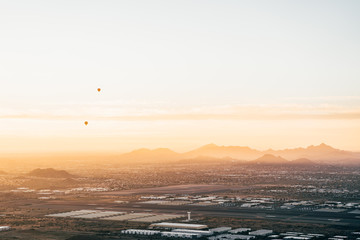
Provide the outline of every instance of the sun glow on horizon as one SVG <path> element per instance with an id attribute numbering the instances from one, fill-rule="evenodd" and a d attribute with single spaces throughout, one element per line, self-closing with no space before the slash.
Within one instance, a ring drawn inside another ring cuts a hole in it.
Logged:
<path id="1" fill-rule="evenodd" d="M 172 2 L 156 0 L 151 2 L 145 1 L 92 1 L 77 5 L 68 0 L 57 3 L 34 1 L 3 2 L 0 9 L 0 29 L 2 33 L 0 40 L 0 77 L 3 91 L 0 97 L 0 153 L 83 152 L 124 152 L 143 147 L 153 148 L 166 147 L 182 152 L 212 142 L 222 145 L 239 145 L 262 149 L 272 148 L 279 149 L 306 146 L 323 142 L 341 149 L 360 151 L 360 70 L 360 32 L 358 28 L 360 3 L 356 1 L 339 2 L 335 1 L 258 1 L 176 1 Z"/>

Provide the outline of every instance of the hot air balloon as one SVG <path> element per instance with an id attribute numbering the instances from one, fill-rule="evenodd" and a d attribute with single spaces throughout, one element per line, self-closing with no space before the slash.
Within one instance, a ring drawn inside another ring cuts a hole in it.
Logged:
<path id="1" fill-rule="evenodd" d="M 83 123 L 87 126 L 88 125 L 88 121 L 86 121 Z"/>
<path id="2" fill-rule="evenodd" d="M 101 90 L 101 88 L 98 88 L 97 91 L 100 92 Z"/>

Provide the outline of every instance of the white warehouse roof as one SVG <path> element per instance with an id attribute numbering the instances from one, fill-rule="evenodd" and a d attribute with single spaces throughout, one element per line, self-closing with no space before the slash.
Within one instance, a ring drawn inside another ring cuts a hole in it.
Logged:
<path id="1" fill-rule="evenodd" d="M 272 234 L 273 232 L 272 230 L 262 229 L 261 230 L 257 230 L 255 231 L 249 232 L 249 235 L 260 236 L 264 236 Z"/>
<path id="2" fill-rule="evenodd" d="M 161 236 L 169 237 L 173 237 L 188 238 L 197 238 L 201 237 L 201 234 L 190 233 L 176 232 L 161 232 Z"/>
<path id="3" fill-rule="evenodd" d="M 205 235 L 212 235 L 213 233 L 212 231 L 204 230 L 200 230 L 184 229 L 175 229 L 171 231 L 174 232 L 178 232 L 191 233 Z"/>
<path id="4" fill-rule="evenodd" d="M 216 227 L 218 228 L 213 228 L 209 230 L 216 233 L 218 233 L 227 232 L 231 230 L 233 228 L 229 227 Z"/>

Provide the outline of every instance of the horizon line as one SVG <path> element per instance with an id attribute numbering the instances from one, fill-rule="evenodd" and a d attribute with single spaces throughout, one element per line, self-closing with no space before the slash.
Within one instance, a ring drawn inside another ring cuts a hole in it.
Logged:
<path id="1" fill-rule="evenodd" d="M 46 156 L 55 154 L 59 154 L 64 156 L 71 155 L 95 155 L 99 154 L 116 155 L 120 155 L 140 150 L 146 150 L 153 151 L 163 149 L 169 150 L 175 153 L 182 154 L 210 145 L 214 145 L 217 147 L 238 147 L 247 148 L 261 152 L 265 152 L 270 151 L 281 151 L 299 149 L 306 149 L 310 147 L 318 147 L 324 145 L 340 151 L 360 152 L 360 150 L 350 150 L 340 149 L 329 145 L 324 143 L 308 145 L 305 147 L 300 147 L 284 148 L 276 149 L 268 148 L 263 150 L 255 148 L 249 146 L 231 145 L 219 145 L 212 143 L 208 143 L 210 144 L 205 144 L 195 148 L 191 148 L 190 150 L 182 151 L 175 151 L 170 148 L 166 147 L 161 147 L 151 148 L 143 147 L 135 148 L 131 150 L 124 151 L 110 151 L 106 150 L 102 151 L 47 151 L 49 152 L 44 151 L 40 152 L 41 151 L 31 152 L 0 152 L 0 153 L 9 156 L 2 157 L 1 155 L 0 160 L 11 156 L 15 157 L 20 157 L 24 155 L 30 155 Z"/>

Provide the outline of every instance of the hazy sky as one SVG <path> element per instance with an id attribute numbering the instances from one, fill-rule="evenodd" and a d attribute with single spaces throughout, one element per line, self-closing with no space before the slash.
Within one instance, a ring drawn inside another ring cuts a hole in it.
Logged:
<path id="1" fill-rule="evenodd" d="M 0 0 L 0 79 L 1 83 L 0 106 L 0 152 L 99 151 L 109 150 L 120 152 L 140 147 L 169 147 L 181 152 L 211 142 L 221 145 L 247 145 L 261 149 L 306 146 L 323 142 L 343 149 L 360 150 L 360 1 L 342 0 L 255 1 L 225 0 L 177 0 L 149 1 L 127 0 L 115 1 L 74 0 L 50 1 L 46 0 L 12 1 Z M 99 86 L 104 90 L 99 94 L 96 90 Z M 82 122 L 86 120 L 90 122 L 86 128 Z"/>

